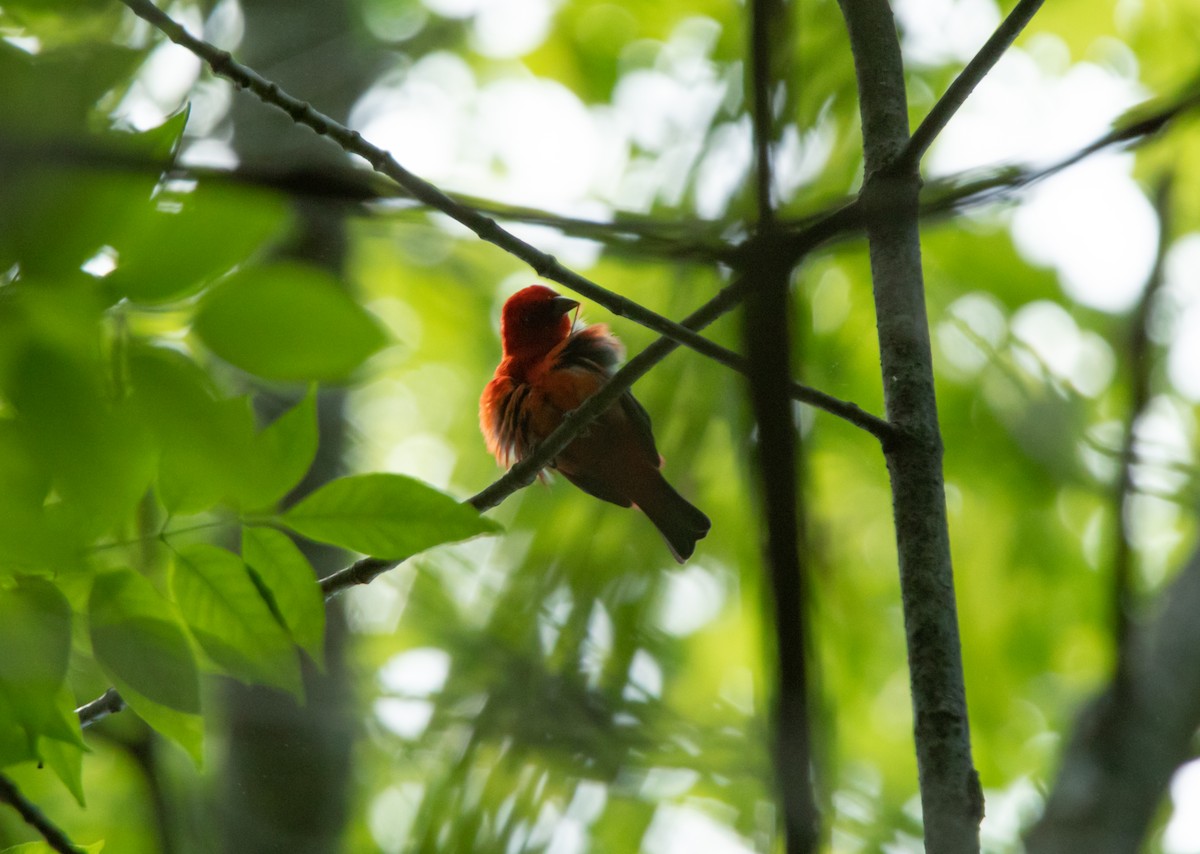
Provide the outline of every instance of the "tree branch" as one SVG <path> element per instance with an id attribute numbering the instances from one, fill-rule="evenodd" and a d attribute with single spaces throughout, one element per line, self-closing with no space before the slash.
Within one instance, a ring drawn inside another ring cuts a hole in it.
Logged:
<path id="1" fill-rule="evenodd" d="M 914 132 L 897 162 L 897 169 L 915 169 L 932 143 L 982 80 L 1012 44 L 1043 4 L 1044 0 L 1020 0 L 1008 16 L 965 67 Z"/>
<path id="2" fill-rule="evenodd" d="M 933 216 L 951 213 L 1002 199 L 1056 174 L 1104 150 L 1122 145 L 1131 147 L 1145 143 L 1164 130 L 1177 119 L 1200 106 L 1200 77 L 1169 101 L 1162 102 L 1158 99 L 1144 102 L 1128 111 L 1109 130 L 1087 145 L 1051 164 L 1037 168 L 1011 166 L 994 168 L 977 178 L 978 170 L 947 177 L 931 184 L 930 189 L 941 187 L 945 191 L 922 203 L 922 216 Z"/>
<path id="3" fill-rule="evenodd" d="M 790 393 L 792 357 L 790 287 L 792 264 L 776 240 L 778 229 L 772 194 L 772 150 L 778 135 L 772 95 L 792 77 L 784 68 L 792 40 L 792 17 L 786 0 L 753 0 L 751 7 L 750 57 L 758 223 L 745 254 L 744 277 L 753 284 L 745 299 L 743 336 L 748 357 L 749 396 L 757 427 L 757 461 L 765 527 L 764 558 L 769 574 L 778 683 L 772 699 L 775 777 L 779 795 L 785 847 L 788 854 L 807 854 L 818 848 L 820 820 L 814 795 L 808 693 L 808 638 L 804 555 L 806 551 L 804 514 L 797 488 L 802 463 Z"/>
<path id="4" fill-rule="evenodd" d="M 942 456 L 922 273 L 918 224 L 919 177 L 915 165 L 898 161 L 909 142 L 904 73 L 895 23 L 887 0 L 839 0 L 849 33 L 859 91 L 865 158 L 865 178 L 860 200 L 866 217 L 885 398 L 889 421 L 910 439 L 886 449 L 892 493 L 913 707 L 915 737 L 926 846 L 928 854 L 966 854 L 979 851 L 979 825 L 983 811 L 982 792 L 972 760 L 945 503 Z"/>
<path id="5" fill-rule="evenodd" d="M 81 854 L 82 849 L 78 848 L 63 831 L 59 828 L 34 804 L 25 798 L 13 782 L 6 775 L 0 775 L 0 801 L 6 802 L 20 814 L 23 820 L 37 831 L 52 849 L 63 854 Z"/>
<path id="6" fill-rule="evenodd" d="M 265 103 L 283 110 L 295 122 L 331 139 L 345 151 L 363 158 L 377 171 L 393 180 L 415 199 L 445 214 L 473 232 L 479 237 L 528 264 L 539 277 L 556 282 L 605 307 L 615 314 L 647 327 L 736 370 L 740 357 L 694 332 L 628 299 L 606 289 L 560 264 L 557 260 L 499 226 L 495 220 L 456 200 L 401 166 L 390 154 L 367 142 L 362 136 L 281 89 L 277 84 L 238 62 L 227 52 L 191 35 L 178 23 L 147 0 L 121 0 L 127 7 L 161 31 L 172 41 L 189 50 L 206 62 L 215 73 L 250 91 Z"/>
<path id="7" fill-rule="evenodd" d="M 406 170 L 386 152 L 366 142 L 362 136 L 281 90 L 279 86 L 233 60 L 229 53 L 189 34 L 176 22 L 147 0 L 120 0 L 132 11 L 152 24 L 174 42 L 186 48 L 208 63 L 214 72 L 231 80 L 235 85 L 249 90 L 263 101 L 284 111 L 295 121 L 336 142 L 346 151 L 366 159 L 373 168 L 393 180 L 419 201 L 446 214 L 485 240 L 529 264 L 540 277 L 554 281 L 605 307 L 615 314 L 645 326 L 736 371 L 744 373 L 748 368 L 742 357 L 701 336 L 686 324 L 675 323 L 629 299 L 607 290 L 561 265 L 553 258 L 501 228 L 494 220 L 453 199 L 434 186 Z M 832 404 L 840 415 L 858 409 L 811 389 L 800 388 L 798 398 L 819 407 Z"/>
<path id="8" fill-rule="evenodd" d="M 576 409 L 566 414 L 559 426 L 528 455 L 512 466 L 506 474 L 465 502 L 481 512 L 496 506 L 516 491 L 531 484 L 545 467 L 562 452 L 587 424 L 616 402 L 618 398 L 649 370 L 678 347 L 678 342 L 665 336 L 659 338 L 630 360 L 600 389 Z M 398 564 L 368 557 L 321 580 L 322 590 L 328 598 L 349 586 L 366 583 Z M 732 283 L 682 322 L 686 327 L 699 329 L 707 326 L 739 303 L 748 284 L 744 277 Z"/>
<path id="9" fill-rule="evenodd" d="M 99 697 L 75 710 L 79 718 L 81 728 L 85 729 L 97 723 L 110 715 L 121 711 L 126 707 L 126 703 L 115 688 L 110 688 Z"/>

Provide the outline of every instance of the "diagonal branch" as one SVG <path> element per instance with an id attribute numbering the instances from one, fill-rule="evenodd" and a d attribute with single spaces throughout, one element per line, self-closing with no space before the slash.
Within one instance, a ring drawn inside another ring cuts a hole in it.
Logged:
<path id="1" fill-rule="evenodd" d="M 627 362 L 606 384 L 579 407 L 565 415 L 561 424 L 528 455 L 512 467 L 505 475 L 465 502 L 482 512 L 496 506 L 516 491 L 534 482 L 539 472 L 561 453 L 589 422 L 613 405 L 626 390 L 679 346 L 678 342 L 664 336 L 656 340 Z M 356 584 L 366 584 L 398 563 L 367 557 L 321 580 L 322 591 L 328 597 Z M 749 279 L 742 277 L 727 286 L 712 299 L 683 320 L 684 326 L 697 329 L 704 328 L 739 304 L 749 286 Z M 844 404 L 844 416 L 858 418 L 886 444 L 895 442 L 899 435 L 890 425 L 850 404 Z"/>
<path id="2" fill-rule="evenodd" d="M 529 264 L 539 276 L 557 282 L 607 308 L 616 315 L 641 324 L 742 374 L 747 370 L 745 360 L 739 355 L 703 337 L 685 323 L 676 323 L 626 298 L 605 289 L 560 264 L 552 257 L 504 230 L 492 219 L 457 201 L 402 167 L 390 154 L 366 142 L 362 136 L 281 90 L 279 86 L 233 60 L 229 53 L 191 35 L 180 25 L 147 0 L 120 0 L 130 9 L 162 31 L 169 38 L 208 62 L 214 72 L 251 91 L 262 100 L 287 112 L 296 122 L 332 139 L 346 151 L 366 159 L 376 170 L 392 179 L 419 201 L 446 214 L 471 230 L 478 236 Z M 798 398 L 821 408 L 830 403 L 840 413 L 858 408 L 811 389 L 800 389 Z"/>
<path id="3" fill-rule="evenodd" d="M 148 0 L 121 0 L 128 8 L 163 32 L 170 40 L 186 48 L 208 63 L 215 73 L 250 91 L 261 100 L 286 112 L 293 120 L 334 141 L 346 152 L 363 158 L 377 171 L 393 180 L 417 200 L 443 213 L 472 231 L 479 237 L 528 264 L 538 276 L 558 283 L 605 307 L 615 314 L 645 326 L 736 370 L 740 357 L 691 330 L 604 288 L 562 265 L 557 260 L 499 226 L 495 220 L 456 200 L 403 167 L 387 152 L 367 142 L 361 135 L 284 91 L 276 84 L 234 60 L 230 54 L 190 34 L 179 24 Z"/>
<path id="4" fill-rule="evenodd" d="M 6 802 L 16 810 L 23 820 L 37 831 L 54 851 L 64 854 L 79 854 L 82 850 L 35 805 L 27 799 L 7 776 L 0 775 L 0 801 Z"/>
<path id="5" fill-rule="evenodd" d="M 1009 15 L 966 66 L 935 105 L 913 134 L 897 162 L 897 168 L 914 168 L 920 161 L 932 143 L 973 91 L 1012 44 L 1043 4 L 1044 0 L 1020 0 Z"/>

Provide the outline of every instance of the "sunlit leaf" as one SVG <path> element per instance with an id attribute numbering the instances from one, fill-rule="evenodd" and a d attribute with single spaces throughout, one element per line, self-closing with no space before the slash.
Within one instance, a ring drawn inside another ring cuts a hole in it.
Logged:
<path id="1" fill-rule="evenodd" d="M 57 850 L 44 841 L 35 841 L 14 846 L 3 849 L 0 854 L 58 854 Z M 84 854 L 102 854 L 105 844 L 102 840 L 94 843 L 87 844 L 73 843 Z"/>
<path id="2" fill-rule="evenodd" d="M 316 390 L 314 386 L 296 405 L 279 417 L 254 437 L 247 463 L 237 486 L 237 496 L 242 506 L 249 510 L 268 509 L 282 499 L 307 473 L 317 452 L 318 434 Z"/>
<path id="3" fill-rule="evenodd" d="M 339 478 L 323 486 L 283 514 L 280 521 L 306 537 L 381 558 L 400 560 L 436 545 L 498 531 L 500 527 L 470 507 L 414 479 L 394 474 L 372 474 Z"/>
<path id="4" fill-rule="evenodd" d="M 246 399 L 220 400 L 211 381 L 193 360 L 178 352 L 156 347 L 131 348 L 127 361 L 133 408 L 153 432 L 160 451 L 159 482 L 160 496 L 167 508 L 179 513 L 198 512 L 236 494 L 248 471 L 253 435 L 253 417 Z"/>
<path id="5" fill-rule="evenodd" d="M 285 533 L 269 528 L 246 526 L 243 531 L 242 552 L 244 560 L 270 594 L 277 615 L 297 645 L 306 651 L 314 661 L 323 666 L 324 654 L 325 603 L 313 569 L 300 550 Z"/>
<path id="6" fill-rule="evenodd" d="M 260 594 L 241 559 L 228 551 L 205 543 L 180 548 L 176 556 L 171 577 L 173 591 L 183 616 L 196 640 L 214 662 L 232 675 L 249 684 L 262 684 L 278 687 L 300 697 L 302 689 L 296 649 Z"/>
<path id="7" fill-rule="evenodd" d="M 167 118 L 159 126 L 126 135 L 114 135 L 114 143 L 124 143 L 121 147 L 144 153 L 148 157 L 154 160 L 166 161 L 174 157 L 182 141 L 184 131 L 191 112 L 191 104 L 188 103 Z M 123 139 L 128 135 L 128 140 Z"/>
<path id="8" fill-rule="evenodd" d="M 179 711 L 151 700 L 123 682 L 119 677 L 112 677 L 113 687 L 117 689 L 130 710 L 158 733 L 174 742 L 183 749 L 198 768 L 203 762 L 204 719 L 200 715 Z"/>
<path id="9" fill-rule="evenodd" d="M 58 499 L 57 509 L 88 538 L 103 534 L 129 515 L 152 480 L 154 459 L 145 428 L 128 410 L 105 399 L 99 366 L 52 346 L 31 343 L 13 369 L 10 398 L 19 415 L 18 424 L 36 458 L 50 474 Z"/>
<path id="10" fill-rule="evenodd" d="M 86 803 L 82 780 L 83 762 L 85 751 L 82 747 L 57 740 L 42 739 L 39 745 L 39 752 L 42 760 L 54 773 L 69 791 L 79 806 L 84 807 Z"/>

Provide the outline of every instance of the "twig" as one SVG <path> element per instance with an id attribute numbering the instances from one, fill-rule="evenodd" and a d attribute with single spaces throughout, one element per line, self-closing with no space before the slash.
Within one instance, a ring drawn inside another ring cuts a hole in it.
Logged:
<path id="1" fill-rule="evenodd" d="M 973 91 L 1012 44 L 1043 4 L 1044 0 L 1020 0 L 1008 16 L 965 67 L 914 132 L 897 162 L 897 167 L 906 169 L 916 167 L 932 143 Z"/>
<path id="2" fill-rule="evenodd" d="M 85 729 L 97 723 L 111 714 L 119 712 L 126 708 L 126 703 L 115 688 L 110 688 L 98 698 L 76 709 L 76 713 L 79 718 L 81 728 Z"/>
<path id="3" fill-rule="evenodd" d="M 1088 144 L 1044 167 L 997 167 L 980 174 L 980 170 L 972 170 L 929 183 L 922 206 L 922 216 L 934 216 L 963 210 L 980 204 L 993 203 L 1055 175 L 1097 153 L 1121 145 L 1132 146 L 1142 144 L 1161 132 L 1176 119 L 1200 106 L 1200 78 L 1169 101 L 1156 107 L 1157 100 L 1144 102 L 1126 113 L 1127 120 L 1117 122 L 1114 127 Z"/>
<path id="4" fill-rule="evenodd" d="M 983 813 L 982 791 L 972 760 L 942 469 L 942 452 L 921 261 L 918 216 L 919 178 L 915 164 L 899 161 L 909 141 L 904 70 L 895 23 L 888 0 L 839 0 L 849 34 L 858 84 L 866 173 L 860 199 L 866 217 L 885 401 L 889 421 L 911 438 L 886 450 L 892 492 L 926 850 L 930 854 L 970 854 L 979 850 L 979 826 Z"/>
<path id="5" fill-rule="evenodd" d="M 0 800 L 8 803 L 18 812 L 24 821 L 36 830 L 45 840 L 50 847 L 61 854 L 81 854 L 82 849 L 76 846 L 65 833 L 59 828 L 34 804 L 27 799 L 7 776 L 0 774 Z"/>

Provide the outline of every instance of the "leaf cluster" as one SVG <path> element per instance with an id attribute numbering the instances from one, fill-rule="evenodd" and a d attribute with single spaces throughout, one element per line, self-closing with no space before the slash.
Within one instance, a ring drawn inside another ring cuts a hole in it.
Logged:
<path id="1" fill-rule="evenodd" d="M 0 769 L 32 762 L 48 766 L 83 804 L 81 722 L 74 708 L 109 686 L 148 724 L 200 761 L 205 674 L 221 674 L 302 697 L 301 656 L 324 666 L 325 603 L 313 569 L 295 541 L 301 537 L 398 561 L 432 546 L 496 530 L 468 506 L 409 477 L 383 474 L 340 478 L 301 498 L 293 495 L 317 453 L 317 383 L 343 381 L 387 343 L 381 325 L 327 271 L 264 261 L 264 250 L 288 230 L 285 204 L 265 191 L 189 185 L 167 174 L 187 119 L 186 109 L 144 133 L 96 126 L 95 103 L 120 96 L 139 53 L 111 50 L 106 59 L 62 50 L 29 55 L 5 42 L 0 50 L 0 110 L 14 118 L 0 142 L 8 155 L 0 163 L 0 600 Z M 249 379 L 304 389 L 293 406 L 269 424 L 259 424 L 246 387 Z M 72 150 L 107 151 L 163 163 L 162 174 L 124 174 L 72 162 Z M 57 98 L 64 109 L 48 113 L 34 106 Z"/>

